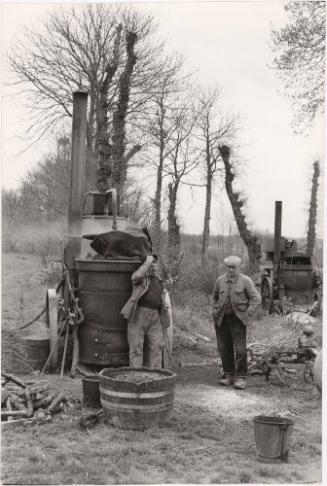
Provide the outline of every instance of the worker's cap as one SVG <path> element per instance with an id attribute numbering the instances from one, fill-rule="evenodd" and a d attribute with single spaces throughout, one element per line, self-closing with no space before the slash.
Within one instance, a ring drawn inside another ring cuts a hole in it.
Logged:
<path id="1" fill-rule="evenodd" d="M 228 266 L 234 266 L 238 267 L 241 263 L 242 261 L 240 257 L 236 256 L 229 256 L 224 259 L 224 263 Z"/>

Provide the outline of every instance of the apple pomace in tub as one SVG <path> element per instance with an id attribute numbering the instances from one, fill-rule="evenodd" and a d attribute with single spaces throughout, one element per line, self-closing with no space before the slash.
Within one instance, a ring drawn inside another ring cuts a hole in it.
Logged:
<path id="1" fill-rule="evenodd" d="M 123 372 L 115 373 L 111 375 L 110 376 L 111 379 L 133 382 L 138 384 L 161 379 L 166 378 L 166 376 L 159 373 L 154 372 L 138 371 L 133 371 L 135 370 L 128 372 Z"/>
<path id="2" fill-rule="evenodd" d="M 144 430 L 151 427 L 155 427 L 165 422 L 173 408 L 175 383 L 176 383 L 177 377 L 175 373 L 169 370 L 143 367 L 137 368 L 123 367 L 119 369 L 103 369 L 100 373 L 100 394 L 103 411 L 104 423 L 126 429 Z"/>

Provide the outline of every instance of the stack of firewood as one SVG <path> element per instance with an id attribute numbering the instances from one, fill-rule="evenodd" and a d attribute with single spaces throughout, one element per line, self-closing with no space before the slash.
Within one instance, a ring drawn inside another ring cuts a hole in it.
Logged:
<path id="1" fill-rule="evenodd" d="M 46 383 L 40 383 L 35 380 L 31 382 L 24 382 L 19 378 L 11 374 L 1 372 L 1 422 L 13 422 L 17 420 L 21 421 L 35 419 L 45 419 L 53 414 L 64 410 L 66 399 L 63 392 L 57 393 L 52 393 Z"/>

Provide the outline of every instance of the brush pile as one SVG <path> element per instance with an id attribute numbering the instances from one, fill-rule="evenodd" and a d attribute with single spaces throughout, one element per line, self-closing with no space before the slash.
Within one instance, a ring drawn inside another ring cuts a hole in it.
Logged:
<path id="1" fill-rule="evenodd" d="M 21 423 L 34 419 L 34 421 L 47 421 L 54 414 L 64 410 L 66 401 L 67 401 L 63 392 L 57 393 L 51 392 L 48 386 L 45 382 L 32 381 L 24 382 L 19 378 L 13 375 L 1 371 L 1 420 L 3 423 L 10 422 L 17 422 Z"/>
<path id="2" fill-rule="evenodd" d="M 301 362 L 299 351 L 299 340 L 303 327 L 313 318 L 303 313 L 295 312 L 284 317 L 280 322 L 280 326 L 273 336 L 249 344 L 247 348 L 248 354 L 248 370 L 250 374 L 261 374 L 265 375 L 266 380 L 269 381 L 270 377 L 274 376 L 279 384 L 283 386 L 286 384 L 286 374 L 296 376 L 296 370 L 286 366 L 286 364 Z"/>
<path id="3" fill-rule="evenodd" d="M 294 312 L 281 319 L 280 328 L 274 335 L 262 340 L 248 344 L 248 350 L 252 358 L 255 356 L 263 356 L 280 355 L 291 356 L 297 353 L 298 347 L 298 340 L 301 334 L 303 327 L 308 324 L 314 324 L 315 319 L 307 314 L 298 312 Z"/>

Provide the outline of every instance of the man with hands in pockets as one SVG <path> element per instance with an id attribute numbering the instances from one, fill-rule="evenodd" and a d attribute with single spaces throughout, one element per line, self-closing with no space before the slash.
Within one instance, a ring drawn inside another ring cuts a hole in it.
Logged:
<path id="1" fill-rule="evenodd" d="M 230 256 L 224 259 L 226 266 L 227 272 L 218 278 L 215 283 L 212 296 L 212 310 L 217 340 L 217 344 L 218 352 L 220 356 L 224 373 L 224 378 L 220 380 L 220 384 L 227 386 L 234 385 L 235 389 L 242 390 L 246 388 L 247 366 L 246 327 L 250 322 L 255 312 L 261 302 L 261 297 L 250 278 L 240 272 L 241 259 L 237 256 Z"/>

